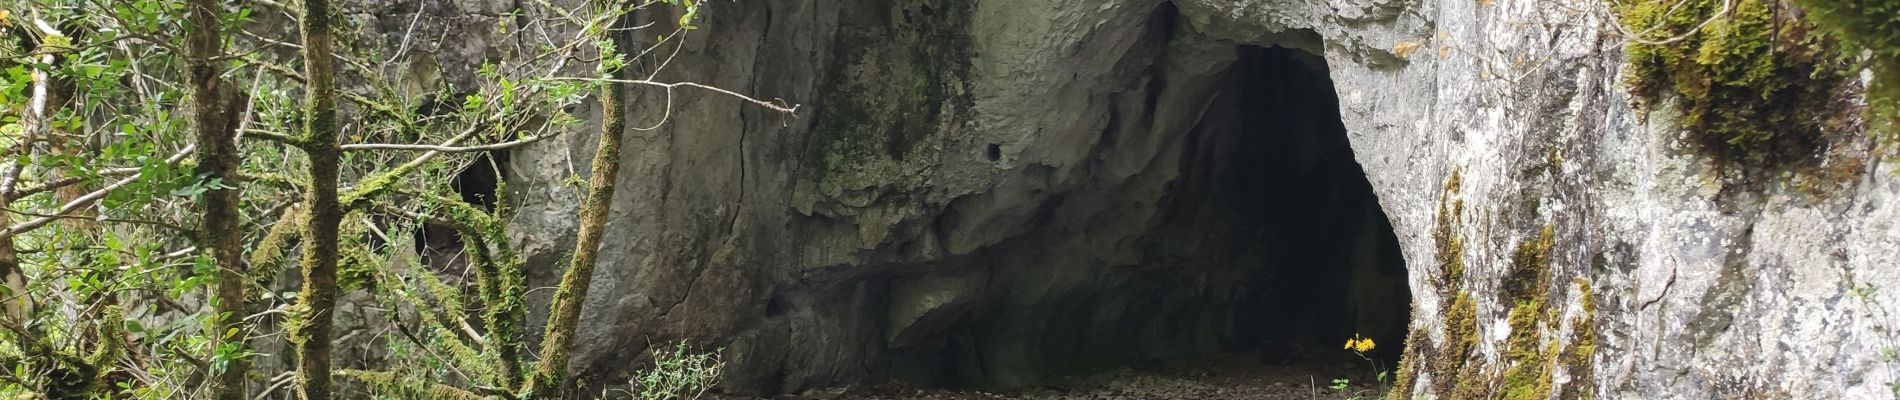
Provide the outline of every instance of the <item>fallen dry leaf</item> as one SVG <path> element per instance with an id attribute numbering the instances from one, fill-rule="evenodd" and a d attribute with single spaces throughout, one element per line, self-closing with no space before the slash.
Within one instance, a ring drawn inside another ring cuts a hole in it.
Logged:
<path id="1" fill-rule="evenodd" d="M 1415 41 L 1401 41 L 1392 48 L 1392 53 L 1402 58 L 1409 58 L 1410 55 L 1422 47 L 1423 44 Z"/>

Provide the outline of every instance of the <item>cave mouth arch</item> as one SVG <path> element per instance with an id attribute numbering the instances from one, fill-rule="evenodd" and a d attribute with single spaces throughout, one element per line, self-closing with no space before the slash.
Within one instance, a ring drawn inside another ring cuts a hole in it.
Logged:
<path id="1" fill-rule="evenodd" d="M 1340 348 L 1345 339 L 1359 335 L 1378 342 L 1374 356 L 1393 366 L 1401 355 L 1412 306 L 1405 266 L 1396 236 L 1350 146 L 1325 58 L 1308 51 L 1286 47 L 1240 45 L 1203 95 L 1187 96 L 1198 119 L 1162 150 L 1173 167 L 1159 174 L 1159 198 L 1129 193 L 1132 182 L 1052 196 L 1024 220 L 1036 228 L 998 244 L 944 261 L 938 270 L 962 272 L 893 278 L 888 294 L 891 304 L 929 304 L 920 312 L 894 306 L 886 332 L 893 353 L 889 376 L 916 386 L 990 388 L 1028 387 L 1067 374 L 1095 368 L 1219 354 L 1244 355 L 1274 366 L 1360 360 Z M 1030 166 L 1026 174 L 1053 173 Z"/>
<path id="2" fill-rule="evenodd" d="M 1254 350 L 1268 363 L 1292 363 L 1301 359 L 1345 356 L 1339 344 L 1356 335 L 1373 339 L 1382 345 L 1373 354 L 1394 363 L 1402 352 L 1410 310 L 1411 296 L 1399 242 L 1361 166 L 1357 163 L 1340 116 L 1337 96 L 1324 58 L 1307 51 L 1282 47 L 1241 46 L 1235 63 L 1222 86 L 1241 90 L 1212 102 L 1199 128 L 1189 139 L 1206 155 L 1187 160 L 1198 165 L 1188 175 L 1205 181 L 1188 183 L 1188 190 L 1199 190 L 1200 211 L 1228 216 L 1237 247 L 1254 246 L 1278 249 L 1252 262 L 1258 266 L 1238 265 L 1255 287 L 1239 301 L 1248 307 L 1236 312 L 1235 342 L 1227 350 Z M 1246 232 L 1260 232 L 1256 238 L 1241 237 Z"/>

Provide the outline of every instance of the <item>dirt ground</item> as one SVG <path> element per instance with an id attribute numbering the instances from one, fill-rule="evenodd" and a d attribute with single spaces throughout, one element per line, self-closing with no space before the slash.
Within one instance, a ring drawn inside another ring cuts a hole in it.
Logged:
<path id="1" fill-rule="evenodd" d="M 1124 368 L 1079 374 L 1036 387 L 998 393 L 964 390 L 926 390 L 907 388 L 896 384 L 862 389 L 824 391 L 780 398 L 784 400 L 983 400 L 1006 399 L 1039 400 L 1121 400 L 1126 399 L 1181 400 L 1287 400 L 1344 399 L 1354 395 L 1375 398 L 1381 393 L 1374 381 L 1370 366 L 1364 363 L 1316 362 L 1286 366 L 1270 366 L 1243 356 L 1217 356 L 1205 359 L 1170 362 L 1135 368 Z M 1330 389 L 1333 378 L 1349 377 L 1356 383 L 1344 393 Z"/>

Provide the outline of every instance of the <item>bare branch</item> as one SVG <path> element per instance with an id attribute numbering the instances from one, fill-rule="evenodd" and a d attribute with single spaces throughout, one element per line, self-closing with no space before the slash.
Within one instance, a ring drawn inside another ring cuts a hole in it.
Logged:
<path id="1" fill-rule="evenodd" d="M 1630 32 L 1618 18 L 1617 13 L 1613 12 L 1604 13 L 1612 20 L 1610 26 L 1616 29 L 1619 35 L 1632 42 L 1646 45 L 1657 46 L 1667 45 L 1687 39 L 1697 34 L 1706 27 L 1716 21 L 1728 16 L 1733 9 L 1733 0 L 1725 0 L 1721 9 L 1714 13 L 1707 19 L 1679 35 L 1659 40 L 1649 40 L 1642 37 L 1664 25 L 1660 25 L 1648 28 L 1641 32 Z M 1663 15 L 1673 14 L 1686 2 L 1679 2 Z"/>
<path id="2" fill-rule="evenodd" d="M 759 100 L 742 94 L 718 87 L 691 82 L 662 82 L 642 79 L 638 80 L 598 78 L 570 77 L 556 77 L 549 80 L 562 81 L 578 81 L 616 83 L 642 85 L 672 89 L 680 87 L 691 87 L 711 91 L 740 99 L 771 110 L 796 116 L 797 109 L 800 105 L 790 104 L 781 99 L 770 101 Z"/>
<path id="3" fill-rule="evenodd" d="M 557 132 L 552 134 L 539 135 L 507 142 L 472 146 L 450 146 L 419 144 L 384 144 L 378 143 L 348 144 L 341 146 L 344 151 L 398 150 L 403 151 L 426 151 L 442 153 L 467 153 L 505 150 L 541 141 L 561 133 Z"/>
<path id="4" fill-rule="evenodd" d="M 292 12 L 292 9 L 288 6 L 274 0 L 245 0 L 245 2 L 268 7 L 287 14 Z"/>
<path id="5" fill-rule="evenodd" d="M 338 96 L 359 106 L 385 116 L 400 125 L 404 132 L 414 132 L 418 131 L 417 127 L 409 120 L 410 116 L 398 111 L 398 109 L 353 92 L 339 90 Z M 256 66 L 274 74 L 297 83 L 306 83 L 306 78 L 300 73 L 287 67 L 252 57 L 244 57 L 247 64 Z"/>
<path id="6" fill-rule="evenodd" d="M 76 198 L 61 206 L 55 214 L 68 214 L 80 208 L 88 206 L 104 197 L 111 192 L 134 182 L 140 178 L 140 174 L 134 174 L 99 189 Z M 0 230 L 0 240 L 5 240 L 19 234 L 33 230 L 59 219 L 55 217 L 41 217 L 8 227 L 4 230 Z M 187 146 L 166 160 L 167 163 L 176 164 L 195 150 L 195 144 Z"/>
<path id="7" fill-rule="evenodd" d="M 342 195 L 343 209 L 351 209 L 360 206 L 361 202 L 389 188 L 395 179 L 418 169 L 435 157 L 446 153 L 439 151 L 428 151 L 405 163 L 397 166 L 378 175 L 364 180 L 365 184 L 360 187 L 353 188 Z M 451 147 L 460 142 L 474 136 L 490 120 L 498 119 L 500 116 L 491 116 L 480 123 L 474 124 L 459 134 L 444 141 L 438 146 Z"/>
<path id="8" fill-rule="evenodd" d="M 286 371 L 274 377 L 270 380 L 272 383 L 254 397 L 253 400 L 264 400 L 269 399 L 274 392 L 294 381 L 294 371 Z"/>
<path id="9" fill-rule="evenodd" d="M 246 128 L 239 131 L 247 137 L 252 137 L 287 145 L 294 147 L 301 147 L 306 143 L 300 139 L 288 134 L 267 130 Z"/>
<path id="10" fill-rule="evenodd" d="M 195 237 L 196 233 L 193 229 L 170 223 L 161 221 L 111 218 L 97 218 L 92 216 L 47 214 L 18 210 L 10 208 L 0 208 L 7 212 L 32 217 L 63 219 L 92 220 L 102 222 L 122 223 L 154 226 L 168 229 L 180 234 Z"/>

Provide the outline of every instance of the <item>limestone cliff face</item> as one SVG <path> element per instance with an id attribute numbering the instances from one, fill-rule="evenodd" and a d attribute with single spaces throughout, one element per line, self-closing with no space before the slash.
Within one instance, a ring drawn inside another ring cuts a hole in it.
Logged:
<path id="1" fill-rule="evenodd" d="M 1897 381 L 1888 308 L 1900 305 L 1900 294 L 1868 289 L 1900 285 L 1900 184 L 1888 165 L 1849 150 L 1851 178 L 1740 175 L 1682 145 L 1665 110 L 1645 116 L 1632 108 L 1621 85 L 1622 48 L 1598 2 L 1381 0 L 1143 1 L 792 0 L 712 2 L 705 26 L 659 76 L 803 104 L 795 118 L 702 92 L 649 90 L 632 104 L 654 130 L 632 131 L 597 281 L 585 307 L 577 364 L 605 380 L 634 365 L 649 344 L 683 337 L 725 349 L 734 368 L 727 385 L 746 392 L 779 392 L 898 379 L 927 384 L 1017 385 L 1086 365 L 1252 348 L 1264 340 L 1310 347 L 1360 332 L 1407 346 L 1401 390 L 1424 397 L 1461 398 L 1477 394 L 1625 398 L 1877 396 Z M 508 170 L 518 205 L 513 232 L 537 265 L 530 280 L 552 283 L 570 240 L 577 188 L 563 185 L 593 140 L 578 135 L 512 153 Z M 1313 271 L 1348 277 L 1331 286 L 1305 286 Z M 1339 194 L 1370 189 L 1377 203 Z"/>

